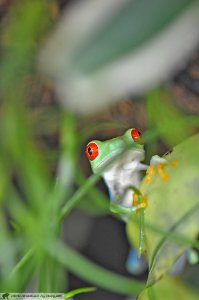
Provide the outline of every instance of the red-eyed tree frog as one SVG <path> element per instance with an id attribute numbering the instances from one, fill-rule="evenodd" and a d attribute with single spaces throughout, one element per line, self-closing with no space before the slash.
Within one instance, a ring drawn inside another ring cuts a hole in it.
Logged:
<path id="1" fill-rule="evenodd" d="M 145 170 L 149 167 L 141 163 L 144 159 L 144 147 L 141 140 L 141 133 L 136 129 L 132 128 L 127 130 L 122 136 L 111 139 L 106 141 L 102 141 L 94 140 L 87 144 L 85 153 L 90 162 L 93 173 L 99 174 L 103 177 L 106 184 L 109 190 L 110 198 L 112 202 L 128 207 L 132 207 L 132 189 L 128 188 L 132 186 L 138 187 L 140 180 L 140 171 Z"/>
<path id="2" fill-rule="evenodd" d="M 132 189 L 137 188 L 140 182 L 140 171 L 145 170 L 149 167 L 141 163 L 144 159 L 144 147 L 141 138 L 141 134 L 139 130 L 133 128 L 127 130 L 123 135 L 106 141 L 102 141 L 94 140 L 88 143 L 85 151 L 86 155 L 90 162 L 93 173 L 100 174 L 103 178 L 109 190 L 110 199 L 112 204 L 116 205 L 123 208 L 122 219 L 127 220 L 129 214 L 144 206 L 141 204 L 136 203 L 136 205 L 133 204 Z M 139 273 L 146 266 L 143 262 L 143 259 L 139 261 L 135 250 L 131 250 L 128 261 L 128 268 L 134 273 Z"/>

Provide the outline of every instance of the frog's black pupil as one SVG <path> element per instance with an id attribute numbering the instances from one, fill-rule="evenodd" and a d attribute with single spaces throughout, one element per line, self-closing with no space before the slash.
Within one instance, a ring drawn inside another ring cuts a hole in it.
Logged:
<path id="1" fill-rule="evenodd" d="M 139 136 L 141 136 L 142 135 L 140 131 L 138 131 Z"/>
<path id="2" fill-rule="evenodd" d="M 92 150 L 89 146 L 88 151 L 88 152 L 91 157 L 92 153 Z"/>

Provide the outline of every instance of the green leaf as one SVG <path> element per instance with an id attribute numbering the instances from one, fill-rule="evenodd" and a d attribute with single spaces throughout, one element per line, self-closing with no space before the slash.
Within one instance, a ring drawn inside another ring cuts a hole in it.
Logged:
<path id="1" fill-rule="evenodd" d="M 164 170 L 169 177 L 169 180 L 164 180 L 159 176 L 157 170 L 153 175 L 150 184 L 146 184 L 145 177 L 140 186 L 143 194 L 147 196 L 148 200 L 148 205 L 145 211 L 145 225 L 150 224 L 155 227 L 167 233 L 163 235 L 159 235 L 145 226 L 145 249 L 149 262 L 149 273 L 147 285 L 151 285 L 161 278 L 165 273 L 169 271 L 176 261 L 192 244 L 180 243 L 177 238 L 169 239 L 173 235 L 180 236 L 189 239 L 195 239 L 199 231 L 199 174 L 198 170 L 199 160 L 198 156 L 199 150 L 199 135 L 195 135 L 182 143 L 175 147 L 172 153 L 166 156 L 168 162 L 172 162 L 177 161 L 177 166 L 169 165 L 165 166 Z M 136 236 L 140 230 L 131 219 L 126 227 L 131 241 L 135 244 Z"/>
<path id="2" fill-rule="evenodd" d="M 189 4 L 195 1 L 185 0 L 166 0 L 168 1 L 160 0 L 131 0 L 129 1 L 125 1 L 117 13 L 112 15 L 108 21 L 102 23 L 102 25 L 84 42 L 74 54 L 72 64 L 78 69 L 84 72 L 92 72 L 117 59 L 133 51 L 151 38 L 177 17 Z"/>
<path id="3" fill-rule="evenodd" d="M 139 281 L 127 278 L 121 275 L 116 274 L 101 267 L 90 261 L 74 250 L 67 246 L 62 244 L 61 242 L 54 242 L 54 244 L 49 244 L 46 250 L 50 253 L 50 255 L 56 258 L 59 263 L 64 265 L 68 270 L 87 281 L 91 282 L 93 284 L 112 291 L 123 294 L 138 294 L 141 290 L 143 288 L 143 284 Z"/>
<path id="4" fill-rule="evenodd" d="M 72 209 L 77 205 L 82 198 L 100 178 L 100 175 L 96 174 L 92 175 L 87 179 L 87 180 L 84 185 L 79 188 L 76 193 L 74 193 L 72 197 L 66 203 L 61 210 L 59 217 L 60 220 L 65 216 L 69 214 Z"/>
<path id="5" fill-rule="evenodd" d="M 94 287 L 86 287 L 82 288 L 76 289 L 66 293 L 65 295 L 64 293 L 64 298 L 68 299 L 74 296 L 82 293 L 86 293 L 96 291 L 96 288 Z"/>
<path id="6" fill-rule="evenodd" d="M 108 198 L 99 190 L 94 186 L 92 186 L 82 200 L 77 206 L 77 208 L 79 208 L 89 213 L 97 215 L 102 215 L 107 214 L 110 212 L 109 207 L 110 203 Z M 81 186 L 86 183 L 87 179 L 80 170 L 79 170 L 76 175 L 76 182 Z"/>
<path id="7" fill-rule="evenodd" d="M 144 290 L 139 296 L 137 300 L 160 300 L 158 299 L 165 300 L 177 300 L 175 299 L 185 300 L 189 299 L 190 300 L 197 300 L 199 296 L 198 292 L 197 291 L 192 289 L 188 286 L 183 283 L 178 277 L 170 277 L 166 276 L 163 280 L 159 282 L 155 285 Z"/>
<path id="8" fill-rule="evenodd" d="M 149 123 L 151 128 L 154 129 L 158 128 L 159 133 L 164 142 L 173 147 L 175 145 L 181 142 L 186 138 L 189 137 L 192 131 L 193 123 L 181 112 L 174 106 L 171 100 L 171 95 L 165 90 L 157 88 L 147 93 L 147 106 L 148 114 L 147 112 Z"/>
<path id="9" fill-rule="evenodd" d="M 58 292 L 65 289 L 67 285 L 66 274 L 63 265 L 59 264 L 55 259 L 48 255 L 45 255 L 40 266 L 39 277 L 39 292 L 44 292 L 42 293 L 51 292 Z"/>
<path id="10" fill-rule="evenodd" d="M 17 290 L 18 292 L 23 291 L 24 288 L 28 283 L 33 276 L 35 269 L 35 263 L 33 253 L 34 255 L 34 249 L 32 248 L 25 253 L 21 255 L 23 255 L 19 262 L 12 269 L 7 276 L 2 276 L 0 284 L 0 288 L 2 291 L 7 290 L 14 292 Z M 16 251 L 14 248 L 17 244 L 17 254 L 21 248 L 21 240 L 17 240 L 13 238 L 10 242 L 9 248 L 5 251 L 5 248 L 4 251 L 0 253 L 4 252 L 8 254 L 8 251 L 12 250 Z M 5 258 L 2 257 L 4 260 Z"/>
<path id="11" fill-rule="evenodd" d="M 0 85 L 7 90 L 6 93 L 11 93 L 13 86 L 18 86 L 20 91 L 21 81 L 30 71 L 35 61 L 33 57 L 36 51 L 36 46 L 39 41 L 39 39 L 49 23 L 49 4 L 47 0 L 41 2 L 40 0 L 28 1 L 21 0 L 12 4 L 6 19 L 5 29 L 2 35 L 3 57 L 1 61 L 0 76 Z"/>
<path id="12" fill-rule="evenodd" d="M 75 176 L 75 162 L 78 156 L 78 149 L 79 151 L 78 143 L 76 137 L 77 134 L 76 129 L 76 120 L 73 114 L 67 112 L 67 111 L 63 110 L 61 116 L 61 120 L 60 125 L 61 129 L 60 136 L 60 154 L 57 169 L 56 179 L 56 183 L 57 184 L 53 185 L 52 192 L 50 195 L 50 199 L 52 210 L 52 216 L 56 215 L 59 210 L 61 205 L 66 198 L 71 194 L 74 180 Z"/>

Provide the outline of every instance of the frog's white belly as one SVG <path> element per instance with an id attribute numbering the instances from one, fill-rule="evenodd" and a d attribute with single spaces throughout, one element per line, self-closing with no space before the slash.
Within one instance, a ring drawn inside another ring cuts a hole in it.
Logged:
<path id="1" fill-rule="evenodd" d="M 111 201 L 119 203 L 125 206 L 132 206 L 132 189 L 127 187 L 133 186 L 138 187 L 140 180 L 140 170 L 146 170 L 147 166 L 140 163 L 143 158 L 143 153 L 137 152 L 132 153 L 132 151 L 128 151 L 123 159 L 118 160 L 113 164 L 105 171 L 104 171 L 102 175 L 108 187 L 110 194 Z"/>

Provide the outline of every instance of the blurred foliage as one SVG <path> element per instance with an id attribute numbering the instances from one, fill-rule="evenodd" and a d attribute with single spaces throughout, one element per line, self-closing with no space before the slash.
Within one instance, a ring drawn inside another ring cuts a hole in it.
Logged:
<path id="1" fill-rule="evenodd" d="M 32 80 L 38 80 L 35 75 L 36 55 L 41 36 L 49 26 L 50 5 L 49 1 L 27 1 L 23 0 L 13 4 L 7 17 L 2 38 L 1 76 L 0 82 L 2 103 L 1 104 L 1 141 L 0 145 L 1 181 L 0 191 L 1 201 L 1 215 L 0 250 L 1 278 L 0 285 L 1 291 L 23 291 L 32 279 L 36 278 L 38 291 L 46 292 L 65 291 L 67 284 L 67 279 L 65 273 L 65 268 L 82 276 L 97 284 L 99 278 L 99 285 L 124 293 L 137 293 L 143 284 L 107 271 L 80 256 L 73 250 L 62 245 L 61 251 L 57 254 L 57 239 L 61 234 L 61 221 L 87 192 L 90 199 L 95 194 L 96 203 L 100 203 L 96 210 L 101 206 L 103 210 L 107 211 L 107 204 L 103 195 L 98 194 L 96 190 L 92 187 L 100 176 L 92 176 L 89 180 L 85 180 L 82 174 L 78 173 L 77 179 L 75 180 L 75 173 L 78 168 L 78 156 L 79 148 L 82 142 L 81 136 L 77 139 L 76 121 L 73 115 L 63 111 L 58 112 L 60 118 L 59 139 L 59 153 L 56 176 L 52 177 L 52 165 L 44 159 L 41 150 L 37 145 L 31 115 L 31 108 L 28 103 L 28 99 L 31 95 Z M 71 197 L 74 180 L 81 186 L 77 192 Z M 49 251 L 53 248 L 53 254 Z M 62 259 L 58 258 L 63 254 Z M 108 282 L 109 277 L 110 287 Z"/>
<path id="2" fill-rule="evenodd" d="M 62 242 L 62 221 L 76 205 L 91 213 L 100 214 L 108 213 L 108 202 L 105 195 L 97 190 L 94 186 L 99 179 L 99 175 L 93 175 L 87 179 L 82 173 L 79 162 L 79 150 L 89 135 L 84 129 L 77 131 L 77 120 L 74 115 L 62 109 L 57 109 L 59 138 L 55 166 L 45 157 L 50 157 L 52 149 L 43 151 L 36 137 L 37 128 L 31 114 L 32 81 L 40 82 L 36 72 L 36 55 L 42 37 L 47 31 L 50 25 L 50 13 L 51 1 L 29 0 L 14 1 L 5 20 L 2 34 L 1 49 L 0 88 L 1 101 L 0 118 L 0 191 L 0 265 L 1 269 L 0 280 L 0 291 L 24 291 L 32 279 L 36 279 L 38 291 L 45 292 L 64 291 L 67 287 L 67 270 L 98 286 L 123 294 L 138 294 L 144 286 L 142 282 L 113 273 L 91 262 Z M 159 89 L 149 93 L 146 101 L 149 119 L 149 130 L 145 133 L 144 138 L 149 147 L 160 138 L 171 147 L 176 143 L 187 137 L 197 128 L 198 118 L 191 118 L 183 115 L 167 99 L 163 90 Z M 197 164 L 197 143 L 179 153 L 176 149 L 173 154 L 180 162 L 180 155 L 186 155 L 186 161 L 172 172 L 176 177 L 173 182 L 181 188 L 181 192 L 185 193 L 182 199 L 184 206 L 182 213 L 185 214 L 192 202 L 186 200 L 193 191 L 188 184 L 187 173 L 191 181 L 197 172 L 194 167 L 189 169 L 189 156 Z M 173 204 L 177 205 L 180 197 L 171 186 L 172 197 L 168 199 L 168 212 L 173 211 Z M 157 186 L 151 192 L 160 197 L 156 190 L 160 193 L 164 193 L 161 186 Z M 185 185 L 180 180 L 181 176 L 177 172 L 184 174 Z M 191 228 L 187 233 L 189 238 L 193 238 L 193 233 Z M 47 128 L 52 125 L 51 118 L 47 118 Z M 161 236 L 166 244 L 167 237 L 161 232 Z M 172 215 L 174 224 L 179 220 Z M 74 194 L 74 183 L 78 186 L 77 190 Z M 161 205 L 155 197 L 154 204 Z M 162 99 L 161 105 L 158 105 L 158 98 Z M 44 114 L 53 114 L 51 109 Z M 175 193 L 175 204 L 171 202 Z M 157 228 L 159 226 L 157 214 Z"/>
<path id="3" fill-rule="evenodd" d="M 100 25 L 98 30 L 79 46 L 77 50 L 72 56 L 72 64 L 78 69 L 84 72 L 91 72 L 95 71 L 103 66 L 108 64 L 114 60 L 120 59 L 122 55 L 130 53 L 147 41 L 151 39 L 162 29 L 172 21 L 188 6 L 195 1 L 185 0 L 166 0 L 168 1 L 160 0 L 151 0 L 150 2 L 146 0 L 128 0 L 124 4 L 117 14 L 109 20 Z"/>
<path id="4" fill-rule="evenodd" d="M 63 13 L 55 29 L 44 44 L 40 53 L 40 68 L 41 72 L 53 78 L 60 101 L 69 109 L 82 116 L 88 116 L 116 102 L 121 98 L 131 95 L 142 94 L 167 79 L 183 65 L 198 45 L 198 24 L 199 0 L 134 0 L 122 1 L 118 0 L 102 1 L 98 0 L 94 1 L 85 0 L 83 1 L 73 1 L 69 7 Z M 197 90 L 197 86 L 192 90 Z"/>

